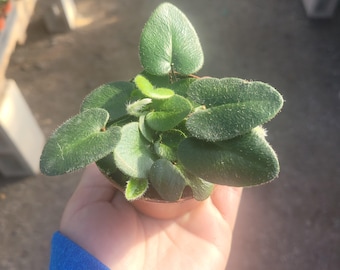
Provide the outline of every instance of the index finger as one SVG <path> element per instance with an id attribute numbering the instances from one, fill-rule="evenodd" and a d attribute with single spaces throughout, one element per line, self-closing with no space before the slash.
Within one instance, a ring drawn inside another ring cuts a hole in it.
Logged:
<path id="1" fill-rule="evenodd" d="M 243 188 L 226 186 L 216 185 L 213 192 L 211 196 L 212 201 L 223 217 L 230 225 L 232 230 L 233 230 L 235 223 L 242 194 L 242 192 Z"/>

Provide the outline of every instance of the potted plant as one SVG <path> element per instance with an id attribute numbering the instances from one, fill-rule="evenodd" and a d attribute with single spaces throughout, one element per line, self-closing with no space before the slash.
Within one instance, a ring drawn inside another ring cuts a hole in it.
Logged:
<path id="1" fill-rule="evenodd" d="M 55 131 L 48 140 L 41 155 L 41 172 L 51 176 L 72 172 L 95 162 L 103 174 L 131 201 L 138 199 L 174 202 L 190 197 L 200 201 L 209 197 L 215 184 L 243 187 L 262 184 L 276 178 L 279 172 L 279 163 L 275 153 L 265 138 L 266 132 L 261 126 L 270 120 L 281 110 L 283 100 L 279 92 L 266 83 L 235 78 L 225 78 L 199 77 L 195 75 L 203 65 L 203 52 L 195 30 L 185 15 L 176 7 L 169 3 L 162 3 L 152 14 L 146 23 L 140 36 L 139 55 L 143 69 L 130 81 L 117 81 L 102 85 L 92 91 L 83 101 L 79 113 L 68 120 Z"/>

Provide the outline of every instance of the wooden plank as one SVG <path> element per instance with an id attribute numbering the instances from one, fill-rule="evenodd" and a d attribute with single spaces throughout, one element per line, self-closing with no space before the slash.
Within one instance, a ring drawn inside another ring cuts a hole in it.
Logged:
<path id="1" fill-rule="evenodd" d="M 9 14 L 6 20 L 6 24 L 5 29 L 1 32 L 0 37 L 0 81 L 3 81 L 5 78 L 5 73 L 7 69 L 10 59 L 11 55 L 15 48 L 17 43 L 24 44 L 26 37 L 26 30 L 28 26 L 31 17 L 33 13 L 36 2 L 36 0 L 22 0 L 13 2 L 12 10 Z"/>
<path id="2" fill-rule="evenodd" d="M 39 173 L 39 161 L 41 152 L 45 142 L 45 138 L 39 126 L 31 112 L 15 81 L 11 80 L 7 80 L 4 85 L 4 88 L 0 97 L 0 173 L 6 177 L 33 175 Z"/>
<path id="3" fill-rule="evenodd" d="M 6 20 L 6 25 L 0 35 L 0 173 L 6 177 L 31 175 L 39 173 L 39 160 L 45 139 L 43 134 L 19 89 L 14 81 L 5 79 L 5 73 L 9 63 L 11 55 L 15 48 L 17 43 L 24 43 L 26 39 L 26 31 L 37 0 L 22 0 L 13 2 L 13 7 Z"/>
<path id="4" fill-rule="evenodd" d="M 6 25 L 0 36 L 0 81 L 4 79 L 5 74 L 10 58 L 11 55 L 15 48 L 17 40 L 17 27 L 16 23 L 18 16 L 18 14 L 16 6 L 14 5 L 12 10 L 6 20 Z"/>

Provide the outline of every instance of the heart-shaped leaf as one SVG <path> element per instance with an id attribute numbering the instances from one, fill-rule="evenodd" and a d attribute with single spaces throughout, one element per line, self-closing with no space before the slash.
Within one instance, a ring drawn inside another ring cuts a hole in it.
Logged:
<path id="1" fill-rule="evenodd" d="M 140 40 L 139 52 L 142 65 L 147 72 L 154 75 L 163 75 L 169 73 L 172 68 L 172 64 L 175 70 L 181 74 L 189 74 L 197 72 L 203 66 L 203 52 L 197 35 L 193 27 L 187 17 L 176 7 L 169 3 L 163 3 L 155 10 L 148 20 L 143 29 Z"/>
<path id="2" fill-rule="evenodd" d="M 191 84 L 188 91 L 188 96 L 199 104 L 204 105 L 206 109 L 197 111 L 190 116 L 186 123 L 187 127 L 191 134 L 197 138 L 209 141 L 220 141 L 229 139 L 248 132 L 257 126 L 267 122 L 275 116 L 280 110 L 283 104 L 282 96 L 270 85 L 260 82 L 250 82 L 236 78 L 226 78 L 222 79 L 210 78 L 197 80 Z"/>
<path id="3" fill-rule="evenodd" d="M 49 175 L 58 175 L 70 172 L 84 167 L 89 164 L 102 158 L 112 152 L 120 138 L 120 127 L 112 126 L 105 130 L 105 126 L 109 118 L 109 114 L 106 110 L 98 108 L 90 109 L 80 113 L 67 121 L 54 132 L 49 139 L 46 144 L 41 155 L 40 166 L 42 173 Z"/>
<path id="4" fill-rule="evenodd" d="M 137 87 L 145 96 L 150 98 L 153 99 L 157 99 L 161 100 L 170 98 L 174 95 L 174 91 L 170 89 L 166 88 L 154 88 L 152 84 L 144 77 L 141 75 L 137 75 L 134 81 Z"/>
<path id="5" fill-rule="evenodd" d="M 202 141 L 195 138 L 187 138 L 181 143 L 178 149 L 178 155 L 179 159 L 185 168 L 193 174 L 207 181 L 218 184 L 234 186 L 245 186 L 256 185 L 270 181 L 278 175 L 279 171 L 279 163 L 276 155 L 261 133 L 261 128 L 259 127 L 251 132 L 233 139 L 214 143 Z"/>
<path id="6" fill-rule="evenodd" d="M 135 200 L 140 198 L 144 195 L 148 188 L 148 181 L 147 179 L 143 179 L 131 178 L 127 183 L 127 185 L 125 191 L 125 195 L 126 199 L 130 201 Z"/>
<path id="7" fill-rule="evenodd" d="M 154 154 L 150 151 L 150 147 L 148 143 L 140 133 L 138 125 L 138 122 L 134 122 L 127 124 L 121 128 L 121 138 L 114 150 L 114 157 L 116 165 L 123 173 L 131 177 L 136 178 L 147 178 L 150 169 L 155 159 Z"/>
<path id="8" fill-rule="evenodd" d="M 129 82 L 110 82 L 112 83 L 105 84 L 97 88 L 90 93 L 84 100 L 81 107 L 81 112 L 91 108 L 102 108 L 108 111 L 110 115 L 110 122 L 115 120 L 127 114 L 126 108 L 126 104 L 128 103 L 130 96 L 132 92 L 135 88 L 134 84 Z"/>
<path id="9" fill-rule="evenodd" d="M 176 201 L 180 199 L 182 195 L 184 189 L 186 185 L 186 181 L 185 177 L 178 168 L 169 161 L 165 159 L 160 159 L 155 161 L 150 170 L 149 179 L 151 183 L 163 200 L 170 201 Z"/>
<path id="10" fill-rule="evenodd" d="M 154 110 L 146 115 L 146 121 L 149 127 L 157 131 L 165 131 L 173 128 L 183 120 L 190 112 L 192 108 L 191 104 L 188 100 L 183 97 L 178 95 L 174 95 L 174 96 L 166 100 L 162 101 L 154 101 L 152 105 Z"/>

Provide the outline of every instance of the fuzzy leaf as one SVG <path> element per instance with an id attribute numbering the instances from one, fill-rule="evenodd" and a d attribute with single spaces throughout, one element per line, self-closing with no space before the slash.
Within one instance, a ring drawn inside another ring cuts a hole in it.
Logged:
<path id="1" fill-rule="evenodd" d="M 154 143 L 155 136 L 156 138 L 155 131 L 151 129 L 151 128 L 147 126 L 145 119 L 145 115 L 143 115 L 139 117 L 139 129 L 141 133 L 144 137 L 147 140 L 152 143 L 153 141 Z"/>
<path id="2" fill-rule="evenodd" d="M 124 190 L 126 185 L 127 179 L 125 179 L 117 168 L 115 164 L 113 153 L 111 152 L 110 154 L 101 159 L 97 161 L 96 160 L 96 164 L 99 169 L 110 181 L 114 183 L 115 186 L 119 186 L 119 190 Z"/>
<path id="3" fill-rule="evenodd" d="M 282 96 L 270 85 L 260 82 L 250 82 L 236 78 L 225 78 L 223 79 L 209 78 L 194 81 L 190 86 L 188 92 L 189 97 L 199 104 L 204 105 L 206 109 L 197 111 L 190 116 L 186 123 L 187 127 L 191 134 L 197 138 L 209 141 L 223 141 L 246 133 L 257 126 L 267 122 L 273 118 L 280 110 L 283 104 Z"/>
<path id="4" fill-rule="evenodd" d="M 177 81 L 171 84 L 170 88 L 174 90 L 175 93 L 184 97 L 187 97 L 187 92 L 190 85 L 192 83 L 198 79 L 195 78 L 186 78 L 178 80 Z"/>
<path id="5" fill-rule="evenodd" d="M 155 142 L 154 147 L 155 151 L 160 157 L 174 162 L 177 161 L 177 149 L 180 142 L 185 138 L 185 134 L 181 131 L 172 129 L 164 132 L 160 135 L 160 139 L 159 140 Z"/>
<path id="6" fill-rule="evenodd" d="M 187 138 L 181 143 L 178 149 L 178 155 L 179 159 L 185 168 L 193 174 L 212 183 L 234 186 L 248 186 L 261 184 L 269 181 L 278 176 L 279 170 L 279 163 L 276 155 L 261 133 L 261 128 L 258 127 L 251 132 L 233 139 L 214 143 L 201 141 L 195 138 Z"/>
<path id="7" fill-rule="evenodd" d="M 139 131 L 138 122 L 132 122 L 122 127 L 121 132 L 121 138 L 114 150 L 114 157 L 116 165 L 123 173 L 131 177 L 136 178 L 147 178 L 150 169 L 154 161 L 154 155 L 150 152 L 147 140 L 146 141 Z"/>
<path id="8" fill-rule="evenodd" d="M 176 201 L 180 199 L 182 195 L 184 189 L 186 185 L 186 180 L 184 176 L 179 169 L 175 166 L 169 161 L 165 159 L 159 159 L 152 165 L 149 176 L 149 180 L 162 199 L 168 201 Z"/>
<path id="9" fill-rule="evenodd" d="M 165 131 L 173 128 L 183 120 L 190 112 L 192 108 L 190 102 L 181 96 L 175 94 L 174 96 L 164 101 L 157 101 L 153 102 L 153 107 L 154 111 L 151 112 L 146 115 L 146 122 L 148 126 L 157 131 Z"/>
<path id="10" fill-rule="evenodd" d="M 112 152 L 120 137 L 120 128 L 116 126 L 113 126 L 104 131 L 104 128 L 108 120 L 109 116 L 108 112 L 103 109 L 96 108 L 94 109 L 90 109 L 78 114 L 67 121 L 54 132 L 49 139 L 46 144 L 41 155 L 40 166 L 42 173 L 49 175 L 58 175 L 70 172 L 84 167 L 89 164 L 102 158 Z"/>
<path id="11" fill-rule="evenodd" d="M 175 70 L 181 74 L 189 74 L 197 72 L 203 66 L 203 52 L 197 35 L 193 27 L 187 17 L 176 7 L 169 3 L 163 3 L 155 10 L 148 20 L 143 29 L 140 40 L 139 52 L 142 65 L 147 72 L 154 75 L 163 75 L 170 72 L 172 64 Z"/>
<path id="12" fill-rule="evenodd" d="M 141 75 L 137 75 L 134 81 L 139 90 L 147 97 L 151 98 L 152 99 L 157 99 L 161 100 L 163 99 L 167 99 L 173 96 L 175 92 L 170 89 L 162 87 L 163 88 L 154 88 L 152 84 L 144 77 Z"/>
<path id="13" fill-rule="evenodd" d="M 176 77 L 174 81 L 170 79 L 168 74 L 160 76 L 152 75 L 148 73 L 145 71 L 139 73 L 151 82 L 150 83 L 155 87 L 158 88 L 167 88 L 172 90 L 177 94 L 182 96 L 187 97 L 187 91 L 191 83 L 197 80 L 197 78 L 189 76 L 182 76 L 178 74 L 175 74 Z"/>
<path id="14" fill-rule="evenodd" d="M 159 76 L 157 75 L 153 75 L 149 73 L 144 70 L 139 74 L 141 75 L 147 79 L 153 86 L 157 88 L 162 87 L 170 88 L 171 84 L 170 80 L 169 79 L 169 75 L 167 74 Z"/>
<path id="15" fill-rule="evenodd" d="M 101 171 L 105 174 L 107 175 L 111 175 L 115 173 L 117 170 L 117 168 L 115 164 L 114 159 L 113 153 L 111 153 L 101 159 L 97 161 L 96 160 L 96 164 Z"/>
<path id="16" fill-rule="evenodd" d="M 127 183 L 127 185 L 125 191 L 125 195 L 126 199 L 130 201 L 135 200 L 140 198 L 144 195 L 148 188 L 148 181 L 147 179 L 143 179 L 131 178 Z"/>
<path id="17" fill-rule="evenodd" d="M 109 121 L 113 121 L 127 114 L 126 109 L 126 105 L 134 88 L 134 84 L 129 82 L 110 82 L 112 83 L 105 84 L 99 87 L 94 90 L 85 98 L 81 107 L 81 112 L 91 108 L 102 108 L 108 111 L 110 115 Z"/>
<path id="18" fill-rule="evenodd" d="M 176 73 L 177 76 L 173 82 L 169 77 L 169 75 L 158 76 L 149 74 L 145 71 L 144 71 L 140 73 L 142 74 L 141 75 L 148 79 L 153 86 L 157 88 L 167 88 L 173 90 L 175 94 L 182 95 L 180 96 L 187 97 L 187 91 L 191 83 L 197 80 L 197 78 L 191 77 L 181 76 L 177 74 Z"/>
<path id="19" fill-rule="evenodd" d="M 148 108 L 152 102 L 152 99 L 148 98 L 142 98 L 144 99 L 137 100 L 133 102 L 126 105 L 126 110 L 128 114 L 137 117 L 139 117 L 145 114 L 148 110 Z"/>
<path id="20" fill-rule="evenodd" d="M 202 201 L 208 198 L 212 192 L 215 185 L 202 179 L 198 177 L 193 176 L 189 178 L 187 178 L 187 182 L 188 181 L 193 193 L 193 196 L 196 200 L 201 201 Z"/>

